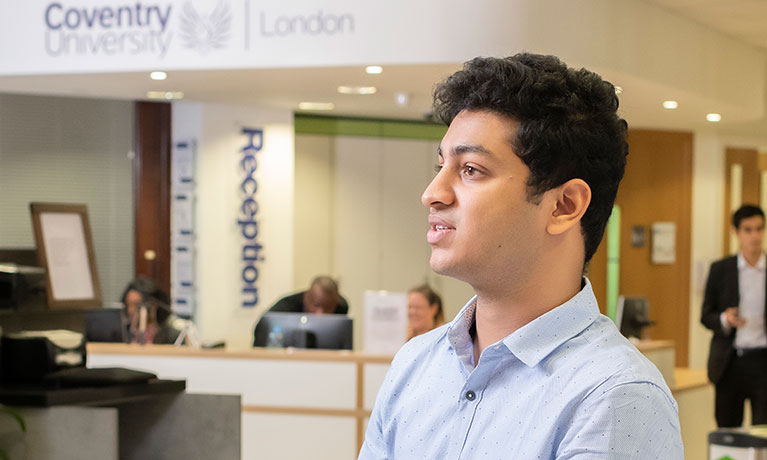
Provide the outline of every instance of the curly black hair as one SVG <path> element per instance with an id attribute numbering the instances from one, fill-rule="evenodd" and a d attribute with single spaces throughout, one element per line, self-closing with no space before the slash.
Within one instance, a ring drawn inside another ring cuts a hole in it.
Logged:
<path id="1" fill-rule="evenodd" d="M 614 203 L 619 184 L 623 176 L 628 152 L 626 121 L 616 115 L 619 103 L 614 86 L 593 72 L 569 68 L 556 57 L 526 53 L 522 53 L 510 57 L 500 58 L 479 57 L 465 63 L 463 68 L 438 85 L 434 92 L 434 116 L 448 126 L 461 110 L 488 111 L 509 117 L 519 123 L 519 127 L 511 136 L 513 150 L 531 171 L 527 184 L 527 201 L 539 203 L 542 193 L 575 178 L 583 179 L 591 187 L 592 200 L 580 223 L 585 247 L 585 262 L 589 261 L 599 245 Z"/>

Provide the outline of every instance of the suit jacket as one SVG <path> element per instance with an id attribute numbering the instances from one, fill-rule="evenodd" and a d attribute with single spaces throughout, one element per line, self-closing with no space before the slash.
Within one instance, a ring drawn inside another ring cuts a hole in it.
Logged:
<path id="1" fill-rule="evenodd" d="M 736 329 L 732 328 L 728 334 L 724 332 L 721 322 L 721 315 L 727 308 L 739 305 L 739 293 L 737 255 L 733 255 L 715 262 L 711 265 L 706 286 L 702 311 L 701 321 L 703 325 L 714 332 L 711 342 L 708 364 L 708 376 L 710 381 L 715 384 L 721 380 L 732 356 Z M 765 327 L 767 330 L 767 306 L 765 306 Z M 764 290 L 767 294 L 767 284 Z"/>
<path id="2" fill-rule="evenodd" d="M 300 313 L 306 311 L 303 302 L 303 296 L 306 291 L 302 291 L 282 298 L 275 303 L 269 310 L 273 312 L 293 312 Z M 335 307 L 333 314 L 348 314 L 348 303 L 345 298 L 339 295 L 339 302 Z"/>

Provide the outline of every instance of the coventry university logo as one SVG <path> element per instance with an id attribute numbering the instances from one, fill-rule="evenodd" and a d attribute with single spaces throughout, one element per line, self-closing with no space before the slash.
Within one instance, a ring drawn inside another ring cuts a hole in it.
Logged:
<path id="1" fill-rule="evenodd" d="M 180 35 L 185 47 L 195 49 L 204 55 L 212 50 L 223 48 L 230 37 L 231 21 L 231 13 L 228 5 L 221 0 L 209 14 L 202 14 L 195 9 L 191 2 L 187 1 L 184 5 L 181 17 L 181 30 Z"/>

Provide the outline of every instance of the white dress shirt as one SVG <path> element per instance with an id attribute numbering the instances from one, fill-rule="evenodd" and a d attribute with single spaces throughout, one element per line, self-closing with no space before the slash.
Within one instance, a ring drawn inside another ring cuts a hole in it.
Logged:
<path id="1" fill-rule="evenodd" d="M 755 266 L 749 265 L 743 255 L 738 253 L 738 274 L 740 302 L 739 307 L 739 316 L 745 320 L 745 324 L 737 329 L 734 346 L 738 349 L 767 347 L 767 334 L 765 330 L 765 291 L 766 283 L 765 276 L 766 254 L 762 253 Z"/>

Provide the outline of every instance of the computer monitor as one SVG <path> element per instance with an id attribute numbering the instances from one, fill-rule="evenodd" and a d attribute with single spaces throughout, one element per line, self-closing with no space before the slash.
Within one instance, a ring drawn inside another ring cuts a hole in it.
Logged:
<path id="1" fill-rule="evenodd" d="M 267 312 L 260 319 L 254 331 L 254 346 L 261 346 L 330 349 L 352 349 L 353 341 L 353 320 L 345 315 L 335 314 L 318 314 L 275 312 Z M 275 333 L 270 343 L 270 333 Z M 280 333 L 282 337 L 274 337 Z"/>
<path id="2" fill-rule="evenodd" d="M 656 323 L 649 320 L 649 302 L 647 298 L 641 297 L 626 297 L 620 296 L 618 303 L 618 309 L 616 319 L 616 323 L 620 325 L 620 331 L 626 337 L 643 338 L 643 329 Z"/>
<path id="3" fill-rule="evenodd" d="M 101 308 L 86 311 L 85 318 L 86 325 L 85 329 L 86 340 L 90 342 L 127 342 L 127 332 L 123 318 L 122 310 L 115 308 Z"/>

